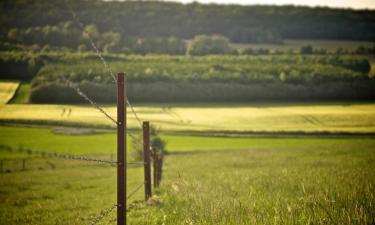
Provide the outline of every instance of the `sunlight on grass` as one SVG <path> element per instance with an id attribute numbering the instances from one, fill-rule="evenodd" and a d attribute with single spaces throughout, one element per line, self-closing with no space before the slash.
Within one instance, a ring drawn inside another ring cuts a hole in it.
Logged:
<path id="1" fill-rule="evenodd" d="M 8 103 L 8 101 L 12 98 L 16 91 L 20 83 L 21 82 L 15 81 L 0 81 L 0 105 Z"/>
<path id="2" fill-rule="evenodd" d="M 245 132 L 349 132 L 356 133 L 375 132 L 375 103 L 333 103 L 329 104 L 319 103 L 300 103 L 276 104 L 213 104 L 209 105 L 195 104 L 179 104 L 168 106 L 162 104 L 156 105 L 134 107 L 142 120 L 148 120 L 153 124 L 165 131 L 187 131 L 198 132 L 213 131 L 220 132 L 224 131 Z M 113 123 L 98 111 L 87 105 L 5 105 L 0 108 L 0 121 L 53 125 L 73 125 L 91 127 L 116 127 Z M 137 122 L 129 110 L 128 124 L 130 128 L 139 128 Z M 102 108 L 115 118 L 116 112 L 116 107 L 106 106 Z"/>

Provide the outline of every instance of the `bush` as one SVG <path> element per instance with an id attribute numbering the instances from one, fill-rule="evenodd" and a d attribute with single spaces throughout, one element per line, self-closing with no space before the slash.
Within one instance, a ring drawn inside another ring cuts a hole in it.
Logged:
<path id="1" fill-rule="evenodd" d="M 194 55 L 199 56 L 203 55 L 224 54 L 237 54 L 236 50 L 235 49 L 230 47 L 230 44 L 229 39 L 223 36 L 216 35 L 212 36 L 200 35 L 199 36 L 195 36 L 194 38 L 189 44 L 187 52 L 190 55 Z"/>
<path id="2" fill-rule="evenodd" d="M 306 45 L 308 46 L 302 46 L 300 49 L 300 53 L 303 54 L 313 54 L 313 47 L 310 45 Z"/>

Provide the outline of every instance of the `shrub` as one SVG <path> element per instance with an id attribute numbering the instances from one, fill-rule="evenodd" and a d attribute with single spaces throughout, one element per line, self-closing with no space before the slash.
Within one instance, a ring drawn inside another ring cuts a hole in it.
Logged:
<path id="1" fill-rule="evenodd" d="M 199 36 L 195 36 L 194 38 L 189 44 L 187 52 L 190 55 L 198 55 L 196 56 L 202 55 L 223 54 L 236 54 L 236 50 L 230 47 L 230 44 L 229 39 L 223 36 L 216 35 L 212 36 L 200 35 Z"/>

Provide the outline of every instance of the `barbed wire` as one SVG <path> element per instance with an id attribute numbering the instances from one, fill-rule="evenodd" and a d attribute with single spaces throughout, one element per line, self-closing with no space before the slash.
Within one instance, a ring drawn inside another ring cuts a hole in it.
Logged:
<path id="1" fill-rule="evenodd" d="M 142 186 L 143 188 L 144 182 L 143 182 L 140 184 L 131 192 L 130 193 L 127 197 L 127 199 L 129 199 L 136 193 L 141 189 Z"/>
<path id="2" fill-rule="evenodd" d="M 42 157 L 56 158 L 60 159 L 77 160 L 92 162 L 96 162 L 100 164 L 112 164 L 110 165 L 115 166 L 119 163 L 117 161 L 109 160 L 103 160 L 85 156 L 70 154 L 66 154 L 54 152 L 46 152 L 37 150 L 29 149 L 22 149 L 24 148 L 15 149 L 8 146 L 0 145 L 0 151 L 5 150 L 9 152 L 14 152 L 26 154 L 31 155 L 36 155 Z M 128 162 L 125 164 L 130 165 L 137 166 L 144 165 L 145 163 L 141 161 L 131 161 L 133 162 Z M 23 160 L 27 158 L 22 158 Z M 13 160 L 14 159 L 9 159 L 9 160 Z"/>
<path id="3" fill-rule="evenodd" d="M 84 25 L 80 20 L 77 15 L 76 13 L 70 5 L 68 4 L 69 11 L 70 11 L 74 19 L 81 29 L 82 31 L 88 38 L 92 47 L 96 53 L 96 54 L 100 60 L 103 64 L 105 68 L 108 72 L 112 78 L 115 83 L 117 83 L 117 80 L 111 68 L 102 55 L 100 51 L 91 37 L 89 33 L 85 30 Z M 142 128 L 142 122 L 141 120 L 134 109 L 134 108 L 130 103 L 129 99 L 127 97 L 126 99 L 126 103 L 131 109 L 131 110 L 139 124 Z"/>
<path id="4" fill-rule="evenodd" d="M 77 87 L 75 86 L 73 82 L 68 79 L 64 76 L 62 76 L 63 80 L 68 84 L 68 86 L 75 90 L 79 95 L 87 101 L 93 106 L 96 108 L 102 113 L 109 119 L 114 123 L 117 124 L 117 121 L 113 118 L 103 109 L 96 103 L 92 100 L 84 93 Z"/>
<path id="5" fill-rule="evenodd" d="M 73 18 L 79 26 L 84 34 L 86 35 L 89 40 L 90 44 L 96 53 L 96 54 L 101 61 L 107 71 L 108 71 L 112 78 L 114 83 L 117 83 L 116 77 L 115 77 L 113 72 L 111 68 L 106 61 L 102 55 L 99 49 L 96 45 L 95 43 L 88 32 L 86 31 L 83 23 L 81 22 L 76 13 L 73 9 L 68 3 L 67 5 L 68 7 L 71 14 L 72 14 Z"/>
<path id="6" fill-rule="evenodd" d="M 114 205 L 109 208 L 105 210 L 100 212 L 100 213 L 90 224 L 90 225 L 94 225 L 96 224 L 105 217 L 109 215 L 109 213 L 111 213 L 117 206 L 117 204 Z"/>
<path id="7" fill-rule="evenodd" d="M 12 152 L 22 153 L 32 155 L 36 155 L 44 157 L 56 158 L 73 160 L 77 160 L 95 162 L 102 164 L 106 164 L 117 165 L 118 163 L 117 161 L 107 160 L 98 159 L 85 156 L 78 155 L 68 154 L 53 152 L 46 152 L 37 150 L 29 149 L 24 149 L 22 148 L 16 149 L 6 146 L 2 146 L 1 144 L 0 149 Z"/>

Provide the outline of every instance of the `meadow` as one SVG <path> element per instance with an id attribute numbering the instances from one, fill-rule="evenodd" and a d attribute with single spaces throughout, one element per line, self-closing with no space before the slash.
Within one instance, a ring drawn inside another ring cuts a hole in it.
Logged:
<path id="1" fill-rule="evenodd" d="M 319 102 L 305 103 L 301 102 L 279 103 L 228 103 L 206 104 L 202 103 L 158 104 L 136 104 L 134 108 L 143 120 L 148 120 L 163 131 L 167 132 L 208 133 L 248 133 L 313 133 L 354 133 L 363 134 L 375 132 L 375 105 L 371 102 L 333 102 L 329 103 Z M 0 105 L 0 121 L 7 123 L 12 123 L 48 125 L 56 125 L 107 128 L 116 126 L 102 114 L 90 105 L 17 104 Z M 133 114 L 129 110 L 128 125 L 132 130 L 139 127 Z M 102 108 L 115 118 L 117 108 L 113 106 L 105 105 Z"/>
<path id="2" fill-rule="evenodd" d="M 164 135 L 169 153 L 166 157 L 163 182 L 151 200 L 146 203 L 142 201 L 142 191 L 136 194 L 129 202 L 128 224 L 286 224 L 371 224 L 375 222 L 374 207 L 375 147 L 375 140 L 371 138 L 322 138 L 316 137 L 292 138 L 272 138 L 204 137 L 172 135 Z M 44 158 L 30 159 L 29 166 L 25 171 L 19 170 L 19 164 L 10 162 L 13 153 L 0 151 L 3 157 L 9 157 L 3 167 L 9 171 L 0 174 L 0 220 L 5 224 L 88 224 L 103 210 L 112 206 L 115 202 L 115 169 L 106 165 L 98 166 L 92 163 L 71 162 L 67 160 Z M 67 149 L 76 149 L 75 154 L 87 154 L 110 153 L 114 149 L 115 133 L 82 134 L 78 136 L 59 134 L 49 128 L 31 128 L 8 126 L 0 126 L 0 143 L 11 146 L 63 152 Z M 129 168 L 129 189 L 134 188 L 142 179 L 142 168 Z M 112 212 L 100 224 L 114 224 L 115 212 Z"/>

